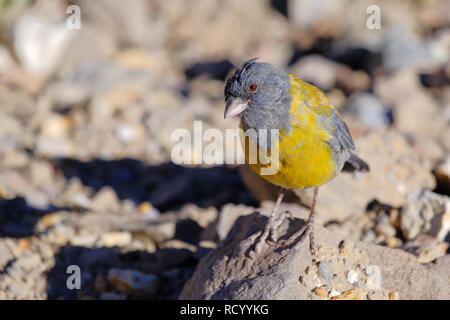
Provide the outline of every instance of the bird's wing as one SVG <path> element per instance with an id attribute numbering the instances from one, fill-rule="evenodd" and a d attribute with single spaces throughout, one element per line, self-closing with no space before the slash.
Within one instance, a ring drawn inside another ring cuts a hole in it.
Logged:
<path id="1" fill-rule="evenodd" d="M 293 100 L 293 105 L 291 109 L 292 117 L 291 121 L 293 126 L 302 126 L 302 119 L 305 119 L 304 114 L 311 111 L 315 116 L 318 125 L 327 132 L 330 138 L 327 142 L 335 152 L 341 152 L 342 149 L 350 151 L 356 148 L 347 126 L 323 92 L 316 87 L 303 81 L 291 75 L 291 93 Z"/>

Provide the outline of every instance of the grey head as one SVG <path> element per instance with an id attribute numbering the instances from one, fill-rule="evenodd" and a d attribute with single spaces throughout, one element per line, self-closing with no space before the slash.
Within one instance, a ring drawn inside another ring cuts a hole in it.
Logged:
<path id="1" fill-rule="evenodd" d="M 231 74 L 227 81 L 224 92 L 226 104 L 225 113 L 225 118 L 239 115 L 240 116 L 245 128 L 262 129 L 285 129 L 290 130 L 290 113 L 291 97 L 289 93 L 290 85 L 290 78 L 285 72 L 268 63 L 258 62 L 254 59 L 245 62 Z"/>

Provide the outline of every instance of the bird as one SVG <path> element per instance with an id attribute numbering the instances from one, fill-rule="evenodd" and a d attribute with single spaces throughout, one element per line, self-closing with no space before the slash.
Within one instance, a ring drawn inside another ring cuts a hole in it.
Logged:
<path id="1" fill-rule="evenodd" d="M 225 104 L 224 118 L 240 117 L 241 141 L 247 164 L 260 176 L 275 185 L 281 188 L 264 229 L 255 245 L 255 253 L 261 252 L 267 241 L 277 241 L 277 229 L 286 216 L 278 211 L 287 189 L 313 189 L 313 199 L 308 218 L 301 228 L 291 236 L 294 240 L 299 238 L 298 246 L 309 233 L 311 254 L 316 254 L 313 226 L 318 196 L 319 187 L 334 179 L 338 173 L 344 170 L 351 171 L 369 171 L 369 165 L 354 153 L 355 145 L 347 125 L 327 97 L 320 89 L 281 69 L 267 62 L 259 62 L 257 57 L 244 62 L 227 77 L 224 90 Z M 263 173 L 269 167 L 276 168 L 275 172 Z M 251 150 L 258 150 L 254 156 Z M 250 129 L 253 134 L 246 134 Z"/>

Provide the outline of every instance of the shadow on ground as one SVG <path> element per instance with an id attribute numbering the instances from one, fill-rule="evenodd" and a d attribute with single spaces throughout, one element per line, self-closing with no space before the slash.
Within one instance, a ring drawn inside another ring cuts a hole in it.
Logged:
<path id="1" fill-rule="evenodd" d="M 154 253 L 143 251 L 136 251 L 121 253 L 118 248 L 109 248 L 105 247 L 95 248 L 89 248 L 78 246 L 68 245 L 61 247 L 55 258 L 55 264 L 48 274 L 47 279 L 47 293 L 48 299 L 115 299 L 171 299 L 177 299 L 183 285 L 191 276 L 198 261 L 189 250 L 172 248 L 162 249 Z M 108 280 L 108 275 L 116 270 L 137 272 L 143 277 L 134 279 L 135 287 L 125 285 L 120 289 Z M 67 273 L 68 267 L 72 265 L 79 266 L 81 278 L 80 289 L 68 289 L 67 283 L 68 277 L 73 273 Z M 157 276 L 159 280 L 157 285 L 156 293 L 150 293 L 153 289 L 140 290 L 139 281 L 145 282 L 144 277 L 149 274 Z"/>
<path id="2" fill-rule="evenodd" d="M 231 169 L 225 166 L 206 168 L 194 168 L 180 166 L 170 162 L 152 166 L 135 159 L 107 160 L 100 159 L 84 162 L 66 157 L 65 159 L 52 160 L 57 169 L 61 170 L 67 179 L 78 177 L 84 185 L 88 186 L 97 191 L 106 186 L 113 188 L 121 200 L 129 199 L 138 205 L 146 200 L 150 202 L 161 211 L 176 209 L 187 203 L 193 203 L 201 207 L 213 206 L 220 209 L 225 203 L 241 203 L 249 205 L 257 205 L 256 201 L 246 189 L 236 169 Z"/>
<path id="3" fill-rule="evenodd" d="M 19 196 L 11 199 L 6 199 L 0 198 L 0 237 L 13 237 L 17 238 L 30 236 L 35 234 L 35 227 L 40 217 L 47 213 L 58 210 L 63 208 L 53 206 L 43 209 L 36 208 L 28 204 L 25 198 Z"/>

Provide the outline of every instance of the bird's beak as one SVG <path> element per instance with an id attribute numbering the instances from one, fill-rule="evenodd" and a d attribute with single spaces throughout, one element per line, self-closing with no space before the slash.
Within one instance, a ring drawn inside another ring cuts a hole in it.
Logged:
<path id="1" fill-rule="evenodd" d="M 239 115 L 240 114 L 246 109 L 249 107 L 249 102 L 248 100 L 244 100 L 238 97 L 233 97 L 231 96 L 227 98 L 224 116 L 225 119 L 228 118 Z"/>

